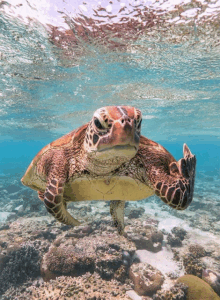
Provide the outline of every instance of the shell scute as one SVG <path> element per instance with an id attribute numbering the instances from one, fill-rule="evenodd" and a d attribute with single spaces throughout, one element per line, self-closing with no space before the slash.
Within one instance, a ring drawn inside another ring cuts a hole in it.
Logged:
<path id="1" fill-rule="evenodd" d="M 39 151 L 30 164 L 24 175 L 21 180 L 22 184 L 29 186 L 30 177 L 31 178 L 32 178 L 35 172 L 35 167 L 37 163 L 40 159 L 44 153 L 45 153 L 51 148 L 50 144 L 48 144 Z"/>
<path id="2" fill-rule="evenodd" d="M 72 140 L 76 131 L 77 130 L 75 130 L 71 132 L 52 142 L 50 143 L 51 147 L 61 147 L 66 145 L 70 143 Z"/>
<path id="3" fill-rule="evenodd" d="M 73 141 L 77 141 L 83 134 L 88 125 L 89 124 L 86 124 L 76 129 L 56 140 L 47 145 L 40 150 L 34 158 L 30 164 L 27 170 L 21 180 L 22 183 L 35 189 L 37 189 L 38 188 L 34 188 L 34 184 L 33 184 L 35 180 L 38 176 L 37 174 L 37 170 L 36 166 L 39 161 L 48 151 L 49 150 L 51 150 L 55 148 L 61 148 L 69 145 Z"/>
<path id="4" fill-rule="evenodd" d="M 158 143 L 155 142 L 141 135 L 140 138 L 140 145 L 149 146 L 159 146 Z"/>

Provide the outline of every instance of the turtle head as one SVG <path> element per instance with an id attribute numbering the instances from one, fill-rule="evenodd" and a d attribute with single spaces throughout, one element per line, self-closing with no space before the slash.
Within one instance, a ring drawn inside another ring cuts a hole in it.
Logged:
<path id="1" fill-rule="evenodd" d="M 96 160 L 105 160 L 112 159 L 118 157 L 124 157 L 125 160 L 129 160 L 134 157 L 138 150 L 140 138 L 141 123 L 142 119 L 140 110 L 130 106 L 108 106 L 96 110 L 91 121 L 88 126 L 85 138 L 84 144 L 84 148 L 86 152 L 90 155 L 94 155 Z"/>

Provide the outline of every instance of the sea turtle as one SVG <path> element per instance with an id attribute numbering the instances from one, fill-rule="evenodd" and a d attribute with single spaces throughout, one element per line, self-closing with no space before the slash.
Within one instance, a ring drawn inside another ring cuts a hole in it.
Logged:
<path id="1" fill-rule="evenodd" d="M 41 150 L 32 161 L 21 181 L 25 185 L 38 191 L 38 196 L 44 203 L 48 211 L 59 221 L 68 225 L 77 225 L 81 224 L 66 211 L 66 203 L 70 201 L 95 200 L 110 200 L 110 211 L 114 224 L 118 230 L 119 234 L 123 234 L 124 224 L 124 212 L 125 200 L 141 200 L 156 193 L 162 201 L 177 210 L 183 210 L 191 203 L 193 196 L 196 160 L 185 143 L 183 147 L 184 158 L 177 161 L 164 147 L 140 134 L 141 130 L 142 115 L 140 110 L 130 106 L 106 106 L 95 111 L 92 120 L 88 123 L 52 142 Z"/>

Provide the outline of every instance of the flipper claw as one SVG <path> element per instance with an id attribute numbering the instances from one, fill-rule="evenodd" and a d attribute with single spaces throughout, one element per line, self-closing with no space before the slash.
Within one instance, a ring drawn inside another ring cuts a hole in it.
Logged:
<path id="1" fill-rule="evenodd" d="M 183 152 L 184 158 L 188 158 L 188 157 L 192 156 L 192 154 L 189 148 L 186 144 L 187 143 L 184 143 L 183 148 Z"/>

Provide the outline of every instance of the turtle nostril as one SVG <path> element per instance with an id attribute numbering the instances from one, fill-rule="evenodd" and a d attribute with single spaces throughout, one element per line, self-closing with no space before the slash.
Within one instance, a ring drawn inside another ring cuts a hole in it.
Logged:
<path id="1" fill-rule="evenodd" d="M 132 119 L 127 117 L 125 117 L 120 120 L 122 124 L 126 125 L 125 124 L 125 123 L 129 123 L 131 126 L 132 122 Z"/>

